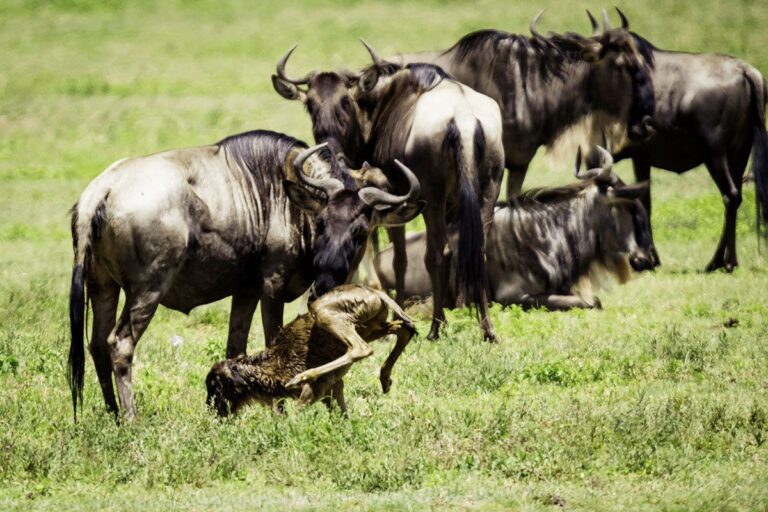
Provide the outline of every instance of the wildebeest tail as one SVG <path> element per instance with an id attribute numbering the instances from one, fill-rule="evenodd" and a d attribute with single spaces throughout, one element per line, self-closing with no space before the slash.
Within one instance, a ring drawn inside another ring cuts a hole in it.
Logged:
<path id="1" fill-rule="evenodd" d="M 405 312 L 400 305 L 388 295 L 386 291 L 372 289 L 372 291 L 378 295 L 381 299 L 394 313 L 395 317 L 403 321 L 406 327 L 410 330 L 412 335 L 416 335 L 417 331 L 413 321 Z"/>
<path id="2" fill-rule="evenodd" d="M 82 397 L 84 382 L 85 353 L 84 344 L 84 314 L 86 305 L 85 292 L 85 259 L 88 240 L 78 235 L 79 224 L 78 219 L 77 204 L 72 210 L 72 233 L 75 256 L 72 272 L 69 301 L 69 311 L 71 338 L 68 360 L 68 372 L 67 377 L 72 397 L 74 418 L 77 419 L 77 407 L 79 401 L 82 405 Z"/>
<path id="3" fill-rule="evenodd" d="M 756 196 L 757 222 L 758 234 L 768 222 L 768 134 L 766 130 L 766 122 L 765 111 L 768 88 L 762 76 L 757 70 L 749 69 L 746 76 L 752 91 L 752 97 L 755 108 L 755 121 L 753 139 L 752 169 L 755 183 Z"/>
<path id="4" fill-rule="evenodd" d="M 459 197 L 458 238 L 458 260 L 456 282 L 459 307 L 463 303 L 470 307 L 477 306 L 476 311 L 479 311 L 487 285 L 486 270 L 484 256 L 484 234 L 478 190 L 479 186 L 477 176 L 477 162 L 484 149 L 484 139 L 481 125 L 477 122 L 471 144 L 463 144 L 461 134 L 454 121 L 449 124 L 446 142 L 453 154 L 458 177 Z"/>
<path id="5" fill-rule="evenodd" d="M 82 405 L 83 397 L 85 357 L 84 337 L 85 333 L 85 314 L 87 306 L 86 289 L 86 283 L 90 256 L 94 239 L 98 237 L 104 215 L 106 197 L 95 202 L 95 207 L 91 209 L 91 205 L 81 203 L 74 206 L 71 213 L 71 224 L 74 254 L 74 260 L 71 278 L 69 309 L 71 340 L 68 359 L 68 368 L 67 377 L 72 397 L 74 417 L 76 422 L 78 402 Z"/>

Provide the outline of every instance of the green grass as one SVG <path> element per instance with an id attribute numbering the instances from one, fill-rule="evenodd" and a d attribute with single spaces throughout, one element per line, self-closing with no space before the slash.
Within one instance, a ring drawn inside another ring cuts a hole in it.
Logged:
<path id="1" fill-rule="evenodd" d="M 394 370 L 392 392 L 382 397 L 375 374 L 390 346 L 375 345 L 376 355 L 353 368 L 347 378 L 348 422 L 318 406 L 282 417 L 254 406 L 235 419 L 220 421 L 204 408 L 204 377 L 213 362 L 224 356 L 228 300 L 183 315 L 161 309 L 139 345 L 134 374 L 140 421 L 118 428 L 105 413 L 91 362 L 86 369 L 85 406 L 80 423 L 74 424 L 64 375 L 68 340 L 67 296 L 71 259 L 67 211 L 88 182 L 115 159 L 175 147 L 207 143 L 246 129 L 270 128 L 310 140 L 309 120 L 301 107 L 278 98 L 268 81 L 277 60 L 295 41 L 302 44 L 288 66 L 295 75 L 313 68 L 360 67 L 367 55 L 355 38 L 363 36 L 383 54 L 448 46 L 469 30 L 491 26 L 523 33 L 539 8 L 548 7 L 541 29 L 587 31 L 583 7 L 599 10 L 597 2 L 577 6 L 563 0 L 539 2 L 322 2 L 166 2 L 6 1 L 0 4 L 0 188 L 0 509 L 231 510 L 299 508 L 400 510 L 411 509 L 759 510 L 768 508 L 768 323 L 768 268 L 754 237 L 754 191 L 747 187 L 738 227 L 740 267 L 733 275 L 701 273 L 719 238 L 723 213 L 719 195 L 703 168 L 681 177 L 654 170 L 655 235 L 664 265 L 657 271 L 600 294 L 606 310 L 553 313 L 493 308 L 500 345 L 484 345 L 474 320 L 465 312 L 452 312 L 445 337 L 438 344 L 416 339 Z M 768 19 L 765 2 L 653 1 L 625 4 L 634 28 L 663 48 L 732 53 L 768 73 L 768 56 L 761 21 Z M 554 164 L 539 156 L 531 166 L 527 187 L 571 181 L 570 163 Z M 249 348 L 262 347 L 262 331 L 255 321 Z M 181 347 L 170 346 L 174 334 L 186 340 Z M 418 326 L 426 332 L 428 317 L 421 315 Z"/>

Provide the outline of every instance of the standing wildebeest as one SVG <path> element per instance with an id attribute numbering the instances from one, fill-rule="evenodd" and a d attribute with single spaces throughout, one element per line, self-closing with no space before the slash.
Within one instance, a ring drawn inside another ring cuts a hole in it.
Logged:
<path id="1" fill-rule="evenodd" d="M 159 305 L 187 313 L 196 306 L 233 296 L 226 355 L 230 357 L 245 353 L 248 332 L 255 309 L 260 299 L 266 340 L 270 340 L 282 324 L 283 303 L 301 295 L 313 283 L 318 294 L 345 282 L 360 258 L 371 230 L 375 225 L 406 222 L 418 214 L 423 203 L 411 204 L 420 190 L 416 177 L 402 166 L 410 186 L 408 194 L 398 197 L 375 187 L 360 187 L 334 157 L 290 137 L 267 131 L 255 131 L 229 137 L 214 145 L 168 151 L 144 157 L 122 160 L 112 165 L 89 184 L 73 209 L 72 228 L 75 256 L 70 297 L 71 344 L 69 359 L 71 389 L 75 411 L 82 396 L 85 357 L 83 348 L 85 285 L 93 308 L 93 335 L 89 347 L 108 409 L 118 414 L 111 376 L 114 372 L 121 408 L 129 421 L 136 413 L 131 386 L 131 369 L 135 347 Z M 125 290 L 125 304 L 117 324 L 115 319 L 120 289 Z M 303 172 L 304 162 L 311 166 L 310 177 Z"/>
<path id="2" fill-rule="evenodd" d="M 297 397 L 304 406 L 322 398 L 327 399 L 326 404 L 330 407 L 330 397 L 334 398 L 342 413 L 346 413 L 342 379 L 353 363 L 373 354 L 367 343 L 393 333 L 397 336 L 396 344 L 380 371 L 380 380 L 383 392 L 387 393 L 392 385 L 391 374 L 392 368 L 416 331 L 412 321 L 385 292 L 357 285 L 344 285 L 330 291 L 311 304 L 308 312 L 298 317 L 279 332 L 272 345 L 261 352 L 250 356 L 244 355 L 214 364 L 206 379 L 207 403 L 214 407 L 220 416 L 225 416 L 254 401 L 270 406 L 279 405 L 274 402 L 285 397 Z M 393 317 L 392 321 L 387 320 L 390 310 Z"/>
<path id="3" fill-rule="evenodd" d="M 709 272 L 722 267 L 729 272 L 738 265 L 736 251 L 736 215 L 742 200 L 742 179 L 750 153 L 753 149 L 753 170 L 757 195 L 758 226 L 768 220 L 768 136 L 765 125 L 765 110 L 768 93 L 765 81 L 759 71 L 747 63 L 726 55 L 685 53 L 661 50 L 633 32 L 634 43 L 652 64 L 651 74 L 655 93 L 656 112 L 654 118 L 656 126 L 656 134 L 644 141 L 632 141 L 613 156 L 618 160 L 632 158 L 637 181 L 649 180 L 651 166 L 681 174 L 701 164 L 705 165 L 722 196 L 725 208 L 723 232 L 713 257 L 706 268 Z M 651 213 L 651 191 L 643 199 L 646 210 Z M 628 30 L 629 24 L 622 14 L 623 29 Z"/>
<path id="4" fill-rule="evenodd" d="M 435 299 L 432 323 L 428 337 L 434 340 L 445 321 L 443 310 L 443 273 L 447 271 L 444 255 L 447 222 L 457 222 L 459 231 L 458 254 L 458 290 L 460 302 L 479 307 L 486 340 L 494 340 L 495 336 L 488 312 L 487 284 L 483 250 L 485 228 L 491 219 L 503 172 L 503 148 L 501 138 L 501 114 L 495 101 L 452 79 L 440 68 L 427 64 L 398 65 L 381 59 L 371 47 L 365 44 L 374 62 L 359 75 L 331 72 L 313 72 L 298 80 L 287 78 L 284 66 L 295 47 L 279 61 L 273 83 L 277 92 L 286 98 L 301 100 L 312 118 L 313 133 L 317 141 L 326 141 L 356 165 L 369 160 L 386 171 L 391 171 L 390 160 L 400 158 L 415 172 L 422 186 L 422 197 L 428 202 L 424 212 L 428 240 L 425 258 Z M 398 278 L 398 303 L 402 300 L 403 280 L 407 265 L 404 227 L 389 230 L 396 248 L 395 267 Z"/>
<path id="5" fill-rule="evenodd" d="M 542 36 L 535 27 L 543 11 L 536 16 L 530 27 L 531 37 L 493 30 L 482 30 L 468 34 L 451 47 L 442 51 L 420 52 L 400 56 L 403 62 L 429 62 L 438 65 L 457 80 L 497 101 L 502 110 L 505 163 L 508 170 L 507 200 L 519 195 L 529 165 L 539 146 L 552 144 L 565 130 L 589 115 L 593 115 L 596 129 L 616 122 L 627 126 L 627 134 L 632 139 L 647 138 L 653 130 L 654 94 L 649 68 L 652 64 L 625 28 L 611 29 L 608 23 L 605 30 L 588 38 L 573 34 Z"/>
<path id="6" fill-rule="evenodd" d="M 505 305 L 514 304 L 560 310 L 576 307 L 587 308 L 599 306 L 599 301 L 591 296 L 591 282 L 605 270 L 623 283 L 629 278 L 630 266 L 637 271 L 652 269 L 651 251 L 652 247 L 647 214 L 638 199 L 647 189 L 647 183 L 630 186 L 625 185 L 611 172 L 612 159 L 607 151 L 599 147 L 590 156 L 587 164 L 593 167 L 582 174 L 580 151 L 577 156 L 576 176 L 585 181 L 569 186 L 531 191 L 496 210 L 486 244 L 487 265 L 492 300 Z M 430 294 L 424 266 L 414 265 L 408 269 L 406 296 L 425 298 Z M 374 263 L 383 286 L 390 289 L 395 285 L 390 269 L 393 249 L 388 248 L 377 255 Z M 409 236 L 408 255 L 415 260 L 425 250 L 423 232 Z"/>

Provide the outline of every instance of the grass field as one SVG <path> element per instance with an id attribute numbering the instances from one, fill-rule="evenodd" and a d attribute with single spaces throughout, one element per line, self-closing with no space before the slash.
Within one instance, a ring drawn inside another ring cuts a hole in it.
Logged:
<path id="1" fill-rule="evenodd" d="M 379 344 L 373 357 L 354 367 L 346 379 L 351 418 L 347 421 L 319 406 L 280 417 L 256 406 L 234 419 L 219 422 L 204 406 L 204 377 L 213 362 L 224 356 L 229 301 L 197 309 L 188 316 L 161 309 L 138 346 L 134 377 L 140 420 L 118 428 L 104 411 L 92 363 L 87 362 L 84 412 L 74 425 L 65 375 L 68 334 L 67 297 L 72 258 L 67 212 L 87 183 L 115 159 L 169 148 L 208 143 L 244 130 L 266 127 L 310 140 L 309 119 L 300 106 L 280 99 L 268 80 L 277 60 L 296 41 L 301 44 L 288 68 L 296 75 L 312 68 L 360 67 L 368 58 L 356 38 L 362 35 L 383 54 L 448 46 L 470 30 L 490 27 L 523 33 L 539 8 L 548 7 L 540 29 L 588 31 L 584 7 L 599 10 L 600 4 L 557 1 L 314 2 L 164 2 L 0 1 L 0 279 L 0 510 L 122 510 L 399 509 L 768 510 L 768 261 L 759 254 L 754 229 L 754 190 L 748 185 L 738 224 L 740 267 L 731 275 L 701 273 L 714 250 L 722 224 L 722 203 L 704 168 L 680 177 L 659 170 L 653 175 L 656 239 L 664 265 L 657 271 L 602 293 L 603 311 L 552 313 L 493 308 L 500 345 L 484 345 L 474 320 L 465 312 L 452 312 L 445 337 L 436 344 L 417 338 L 395 368 L 393 391 L 382 397 L 376 373 L 389 347 Z M 650 0 L 624 3 L 634 29 L 662 48 L 731 53 L 768 72 L 764 27 L 768 6 L 766 2 Z M 534 162 L 525 186 L 570 182 L 571 164 L 553 165 L 541 153 Z M 254 322 L 249 349 L 263 345 L 259 322 Z M 180 347 L 169 342 L 176 334 L 185 340 Z"/>

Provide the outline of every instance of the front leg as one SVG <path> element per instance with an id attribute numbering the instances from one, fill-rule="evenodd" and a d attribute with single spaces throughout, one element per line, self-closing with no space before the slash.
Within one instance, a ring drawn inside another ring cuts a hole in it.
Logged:
<path id="1" fill-rule="evenodd" d="M 264 332 L 265 346 L 267 347 L 271 346 L 273 341 L 283 325 L 283 320 L 284 302 L 279 299 L 274 299 L 264 296 L 262 299 L 261 309 L 262 323 Z"/>
<path id="2" fill-rule="evenodd" d="M 405 278 L 407 270 L 407 252 L 405 232 L 405 226 L 396 226 L 387 229 L 390 240 L 393 245 L 393 268 L 395 279 L 396 302 L 402 306 L 405 300 Z"/>
<path id="3" fill-rule="evenodd" d="M 226 355 L 228 359 L 241 355 L 245 355 L 246 351 L 248 336 L 253 316 L 260 298 L 258 294 L 254 293 L 245 293 L 233 295 L 230 316 Z"/>

